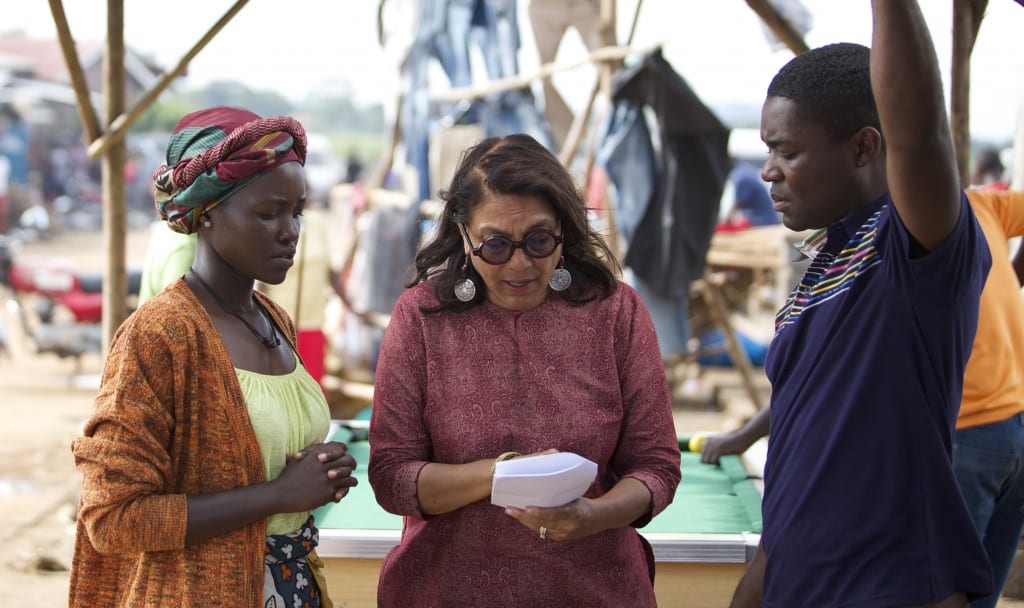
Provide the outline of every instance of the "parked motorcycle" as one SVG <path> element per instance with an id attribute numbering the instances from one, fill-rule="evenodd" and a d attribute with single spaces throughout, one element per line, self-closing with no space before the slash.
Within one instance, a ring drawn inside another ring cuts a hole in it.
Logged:
<path id="1" fill-rule="evenodd" d="M 30 349 L 37 353 L 51 353 L 61 357 L 78 357 L 87 353 L 99 353 L 102 347 L 102 273 L 81 272 L 70 261 L 42 256 L 18 256 L 15 251 L 16 245 L 8 238 L 0 236 L 0 280 L 8 289 L 8 310 L 15 314 L 29 343 Z M 127 274 L 129 308 L 133 309 L 139 291 L 141 272 L 132 270 Z"/>

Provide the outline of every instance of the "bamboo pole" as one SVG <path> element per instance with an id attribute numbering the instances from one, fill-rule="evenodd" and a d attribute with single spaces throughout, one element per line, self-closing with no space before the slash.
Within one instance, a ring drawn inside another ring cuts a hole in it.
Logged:
<path id="1" fill-rule="evenodd" d="M 617 46 L 609 46 L 597 49 L 582 59 L 565 65 L 560 66 L 553 62 L 543 64 L 535 73 L 528 75 L 519 75 L 498 79 L 479 85 L 455 88 L 451 89 L 445 93 L 434 97 L 435 100 L 451 102 L 467 99 L 476 99 L 507 90 L 528 87 L 533 81 L 544 78 L 548 78 L 557 73 L 573 70 L 587 64 L 621 60 L 630 55 L 646 53 L 665 45 L 662 41 L 648 46 L 636 48 Z"/>
<path id="2" fill-rule="evenodd" d="M 103 285 L 102 304 L 103 341 L 102 352 L 107 352 L 115 332 L 126 316 L 127 287 L 125 274 L 126 240 L 126 210 L 124 169 L 127 155 L 124 137 L 118 137 L 108 146 L 102 159 L 103 223 L 107 254 Z M 107 15 L 107 42 L 103 65 L 105 119 L 108 123 L 123 112 L 125 101 L 124 55 L 124 11 L 123 0 L 108 0 Z"/>
<path id="3" fill-rule="evenodd" d="M 88 86 L 70 30 L 61 0 L 50 0 L 49 3 L 62 52 L 69 75 L 70 81 L 77 100 L 76 106 L 83 129 L 86 142 L 91 142 L 97 138 L 101 131 L 97 115 L 92 103 Z"/>
<path id="4" fill-rule="evenodd" d="M 601 79 L 599 75 L 595 80 L 594 84 L 588 97 L 588 101 L 581 112 L 575 116 L 568 132 L 562 148 L 559 153 L 559 159 L 564 166 L 568 167 L 573 159 L 576 155 L 586 125 L 589 121 L 593 106 L 601 89 Z"/>
<path id="5" fill-rule="evenodd" d="M 397 96 L 395 107 L 395 116 L 389 137 L 388 144 L 377 163 L 373 172 L 366 184 L 366 191 L 371 192 L 383 186 L 394 162 L 394 157 L 402 132 L 402 123 L 401 118 L 405 101 L 405 93 L 399 92 Z"/>
<path id="6" fill-rule="evenodd" d="M 776 36 L 797 56 L 810 49 L 800 34 L 796 32 L 791 23 L 782 16 L 773 5 L 766 0 L 746 0 L 751 9 L 755 11 Z"/>
<path id="7" fill-rule="evenodd" d="M 616 34 L 614 21 L 608 22 L 604 20 L 608 11 L 614 11 L 614 0 L 604 0 L 601 25 L 601 35 L 604 40 L 609 40 L 614 43 Z M 588 188 L 596 158 L 596 152 L 598 143 L 595 138 L 590 144 L 584 163 L 583 172 L 583 182 Z M 602 75 L 599 81 L 604 91 L 604 96 L 607 102 L 607 106 L 611 106 L 611 86 L 612 68 L 609 62 L 601 65 Z M 638 2 L 634 14 L 630 30 L 629 38 L 626 43 L 626 48 L 631 46 L 641 8 L 643 2 Z M 607 218 L 609 228 L 609 235 L 614 234 L 615 226 L 611 211 L 607 209 Z"/>
<path id="8" fill-rule="evenodd" d="M 961 183 L 965 185 L 969 185 L 971 174 L 970 89 L 970 64 L 971 56 L 988 0 L 953 0 L 952 51 L 950 89 L 950 126 Z"/>
<path id="9" fill-rule="evenodd" d="M 603 45 L 617 45 L 618 41 L 616 28 L 617 0 L 601 0 L 600 5 L 598 27 L 598 34 Z M 611 62 L 602 62 L 598 67 L 600 84 L 606 98 L 610 97 L 612 76 L 615 70 Z"/>
<path id="10" fill-rule="evenodd" d="M 227 24 L 248 2 L 248 0 L 236 0 L 236 2 L 179 61 L 177 65 L 169 72 L 165 73 L 160 80 L 141 97 L 127 112 L 123 111 L 109 121 L 107 130 L 99 137 L 92 139 L 87 151 L 91 158 L 96 158 L 103 155 L 114 140 L 121 138 L 126 130 L 144 113 L 167 87 L 179 76 L 184 73 L 190 62 Z"/>
<path id="11" fill-rule="evenodd" d="M 692 288 L 696 289 L 706 304 L 710 320 L 722 330 L 726 344 L 726 348 L 739 375 L 742 383 L 748 395 L 756 410 L 760 411 L 764 406 L 760 393 L 754 380 L 754 369 L 749 357 L 737 337 L 729 316 L 729 310 L 725 298 L 721 292 L 721 286 L 727 281 L 722 274 L 710 272 L 706 270 L 703 279 L 699 279 L 692 284 Z"/>
<path id="12" fill-rule="evenodd" d="M 583 111 L 575 116 L 559 155 L 560 161 L 568 167 L 571 161 L 576 155 L 583 132 L 590 119 L 591 113 L 598 94 L 604 86 L 604 80 L 600 75 L 595 81 Z M 630 47 L 634 38 L 638 20 L 644 0 L 638 0 L 635 8 L 631 26 L 625 46 Z M 614 35 L 614 23 L 608 24 L 604 21 L 604 10 L 601 23 L 602 36 L 607 36 L 609 31 Z M 610 83 L 611 79 L 609 74 L 607 96 L 610 97 Z M 615 44 L 615 39 L 611 37 L 611 42 Z"/>
<path id="13" fill-rule="evenodd" d="M 606 228 L 605 237 L 616 256 L 620 256 L 621 244 L 614 211 L 611 207 L 606 206 L 602 209 L 598 210 L 605 223 Z M 583 179 L 584 189 L 588 191 L 593 173 L 593 168 L 596 161 L 597 148 L 599 143 L 595 137 L 590 143 L 583 165 Z M 602 85 L 602 79 L 598 79 L 595 83 L 586 112 L 573 123 L 570 133 L 577 128 L 577 120 L 581 131 L 589 120 L 589 113 L 596 99 L 597 94 Z M 626 48 L 632 46 L 643 4 L 643 0 L 638 0 L 634 10 L 629 32 L 625 44 Z M 575 146 L 578 146 L 579 137 L 578 135 L 571 151 L 562 150 L 563 162 L 567 165 L 576 154 Z M 610 111 L 611 103 L 611 75 L 609 72 L 608 81 L 608 87 L 605 93 L 606 104 L 605 115 Z M 615 41 L 615 35 L 614 24 L 609 25 L 602 21 L 602 27 L 612 27 L 601 32 L 603 36 L 613 36 L 612 41 Z M 603 67 L 610 70 L 610 64 L 603 64 Z M 597 123 L 601 124 L 604 120 L 603 116 Z"/>

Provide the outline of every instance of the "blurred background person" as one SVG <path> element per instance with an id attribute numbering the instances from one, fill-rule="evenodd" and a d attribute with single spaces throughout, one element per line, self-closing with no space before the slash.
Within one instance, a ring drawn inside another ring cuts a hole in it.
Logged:
<path id="1" fill-rule="evenodd" d="M 1006 177 L 1006 171 L 998 150 L 992 147 L 985 147 L 979 152 L 972 178 L 972 185 L 997 190 L 1006 190 L 1010 187 Z"/>
<path id="2" fill-rule="evenodd" d="M 150 227 L 145 257 L 142 268 L 138 301 L 140 305 L 150 299 L 176 280 L 184 276 L 193 263 L 196 246 L 196 233 L 184 234 L 173 231 L 164 220 L 156 220 Z"/>
<path id="3" fill-rule="evenodd" d="M 728 177 L 728 182 L 723 195 L 723 211 L 727 211 L 725 220 L 718 225 L 717 230 L 737 230 L 753 227 L 776 225 L 781 223 L 781 216 L 774 209 L 770 194 L 765 182 L 761 179 L 759 167 L 742 159 L 733 159 L 733 166 Z"/>

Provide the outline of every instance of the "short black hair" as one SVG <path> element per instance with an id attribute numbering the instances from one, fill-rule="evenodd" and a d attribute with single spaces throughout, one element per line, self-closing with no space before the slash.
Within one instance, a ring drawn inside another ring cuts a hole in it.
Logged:
<path id="1" fill-rule="evenodd" d="M 796 103 L 801 118 L 824 127 L 829 134 L 838 139 L 846 138 L 868 125 L 882 132 L 870 80 L 870 48 L 852 43 L 836 43 L 813 49 L 795 57 L 782 67 L 769 84 L 766 96 L 785 98 Z"/>
<path id="2" fill-rule="evenodd" d="M 986 173 L 1000 175 L 1004 172 L 1005 168 L 1001 161 L 1000 154 L 996 149 L 990 147 L 986 147 L 979 152 L 976 165 L 978 173 Z"/>

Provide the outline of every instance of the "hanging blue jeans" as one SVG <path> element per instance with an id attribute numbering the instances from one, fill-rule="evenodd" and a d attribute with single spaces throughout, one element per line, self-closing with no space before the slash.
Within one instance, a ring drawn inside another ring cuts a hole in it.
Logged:
<path id="1" fill-rule="evenodd" d="M 454 88 L 472 85 L 473 79 L 469 45 L 474 44 L 479 48 L 490 79 L 497 79 L 518 74 L 516 55 L 520 43 L 516 11 L 516 0 L 421 0 L 416 38 L 403 69 L 407 94 L 403 110 L 403 140 L 409 165 L 416 169 L 418 176 L 417 193 L 419 200 L 429 199 L 442 184 L 430 184 L 428 158 L 430 135 L 440 117 L 457 113 L 461 122 L 469 124 L 485 122 L 488 136 L 524 132 L 531 134 L 544 144 L 549 139 L 540 124 L 539 112 L 529 91 L 509 91 L 487 100 L 474 102 L 467 108 L 456 109 L 456 103 L 435 103 L 430 98 L 429 68 L 436 61 L 441 67 Z"/>
<path id="2" fill-rule="evenodd" d="M 482 52 L 488 76 L 492 80 L 519 75 L 517 54 L 520 46 L 516 0 L 477 0 L 478 9 L 474 23 L 476 27 L 475 38 Z"/>
<path id="3" fill-rule="evenodd" d="M 654 184 L 658 181 L 659 173 L 651 142 L 652 138 L 641 104 L 621 102 L 614 106 L 604 127 L 600 145 L 596 154 L 596 162 L 606 169 L 613 191 L 613 203 L 617 226 L 625 248 L 633 238 L 637 227 L 647 210 L 654 192 Z"/>
<path id="4" fill-rule="evenodd" d="M 1003 421 L 959 430 L 954 434 L 953 468 L 965 502 L 978 530 L 992 566 L 995 589 L 1001 590 L 1007 579 L 1024 527 L 1024 412 Z M 998 592 L 992 596 L 972 603 L 972 608 L 994 608 L 998 602 Z"/>
<path id="5" fill-rule="evenodd" d="M 429 68 L 433 62 L 439 63 L 453 87 L 467 86 L 472 82 L 467 44 L 472 18 L 473 0 L 421 0 L 418 4 L 419 9 L 416 36 L 403 68 L 406 94 L 402 115 L 403 135 L 407 163 L 417 171 L 416 202 L 433 197 L 434 185 L 429 182 L 428 143 L 433 121 L 446 110 L 436 107 L 430 98 Z"/>
<path id="6" fill-rule="evenodd" d="M 631 272 L 627 282 L 635 288 L 648 309 L 658 340 L 660 352 L 663 359 L 688 352 L 687 344 L 690 338 L 689 317 L 687 302 L 687 297 L 667 296 L 661 295 L 652 290 L 645 282 Z"/>
<path id="7" fill-rule="evenodd" d="M 488 137 L 522 133 L 530 135 L 542 145 L 551 150 L 550 133 L 529 89 L 513 89 L 494 94 L 485 99 L 480 109 L 480 120 Z"/>
<path id="8" fill-rule="evenodd" d="M 612 185 L 612 196 L 618 230 L 626 249 L 635 234 L 636 228 L 647 210 L 654 192 L 654 187 L 659 173 L 651 142 L 652 137 L 641 105 L 622 101 L 614 107 L 606 125 L 596 159 L 606 170 Z M 687 343 L 689 339 L 689 318 L 686 294 L 665 295 L 657 293 L 642 279 L 630 271 L 627 282 L 637 290 L 648 309 L 658 337 L 660 351 L 663 358 L 687 352 Z"/>

